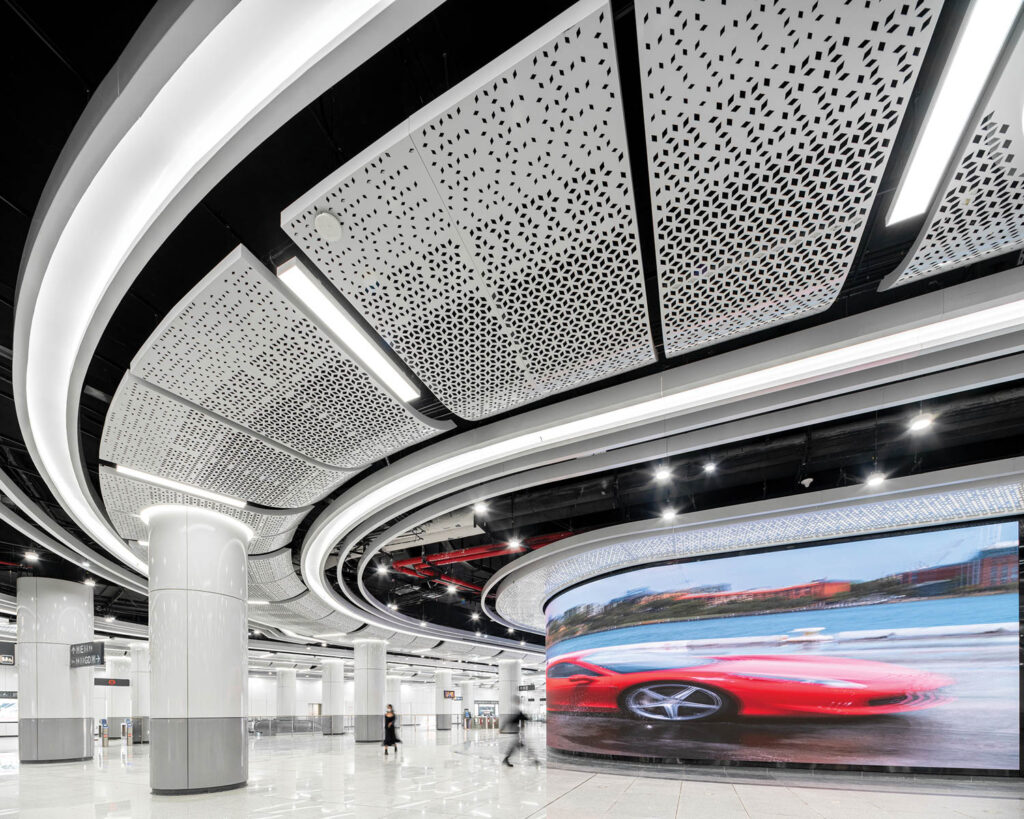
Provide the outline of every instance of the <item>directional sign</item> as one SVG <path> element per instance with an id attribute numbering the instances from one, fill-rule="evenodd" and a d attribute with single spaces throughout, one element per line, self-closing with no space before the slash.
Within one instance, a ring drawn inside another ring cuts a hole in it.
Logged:
<path id="1" fill-rule="evenodd" d="M 105 687 L 109 686 L 124 687 L 129 687 L 130 683 L 129 679 L 121 678 L 94 678 L 94 686 L 101 686 Z"/>
<path id="2" fill-rule="evenodd" d="M 71 644 L 70 649 L 70 667 L 73 668 L 105 665 L 105 643 L 101 641 L 77 644 Z"/>
<path id="3" fill-rule="evenodd" d="M 9 642 L 0 642 L 0 666 L 11 666 L 15 665 L 15 643 Z"/>

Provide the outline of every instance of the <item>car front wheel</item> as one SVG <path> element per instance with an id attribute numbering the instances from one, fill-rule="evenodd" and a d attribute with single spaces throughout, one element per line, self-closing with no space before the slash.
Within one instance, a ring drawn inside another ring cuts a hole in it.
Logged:
<path id="1" fill-rule="evenodd" d="M 664 721 L 684 721 L 705 720 L 726 715 L 731 709 L 731 703 L 724 694 L 706 686 L 685 682 L 657 682 L 638 686 L 630 690 L 624 698 L 623 705 L 630 715 L 638 719 Z"/>

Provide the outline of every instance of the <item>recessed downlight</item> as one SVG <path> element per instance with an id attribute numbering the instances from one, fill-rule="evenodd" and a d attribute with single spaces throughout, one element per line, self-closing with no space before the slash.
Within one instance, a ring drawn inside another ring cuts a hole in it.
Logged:
<path id="1" fill-rule="evenodd" d="M 314 226 L 319 236 L 326 241 L 331 242 L 335 242 L 341 239 L 342 233 L 342 225 L 336 216 L 332 213 L 328 211 L 320 211 L 314 218 Z"/>
<path id="2" fill-rule="evenodd" d="M 933 414 L 929 413 L 920 413 L 912 419 L 908 425 L 908 429 L 912 432 L 921 432 L 928 429 L 933 425 L 935 418 Z"/>
<path id="3" fill-rule="evenodd" d="M 671 470 L 666 466 L 660 466 L 655 469 L 653 477 L 656 482 L 663 483 L 668 482 L 672 476 Z"/>
<path id="4" fill-rule="evenodd" d="M 887 476 L 883 473 L 879 471 L 874 471 L 868 475 L 865 481 L 866 486 L 874 488 L 881 486 L 885 481 Z"/>

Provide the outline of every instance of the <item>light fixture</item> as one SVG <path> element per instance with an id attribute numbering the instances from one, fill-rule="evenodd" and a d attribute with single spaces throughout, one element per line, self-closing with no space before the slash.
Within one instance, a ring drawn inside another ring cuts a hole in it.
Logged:
<path id="1" fill-rule="evenodd" d="M 676 510 L 669 508 L 662 510 L 661 516 L 662 520 L 667 521 L 671 521 L 675 519 L 677 515 Z"/>
<path id="2" fill-rule="evenodd" d="M 453 594 L 457 592 L 457 586 L 453 584 L 449 584 L 447 588 L 447 592 L 450 594 Z"/>
<path id="3" fill-rule="evenodd" d="M 328 645 L 327 642 L 322 642 L 320 643 L 321 647 L 325 647 Z"/>
<path id="4" fill-rule="evenodd" d="M 398 610 L 398 605 L 394 603 L 388 603 L 388 608 L 392 610 Z"/>
<path id="5" fill-rule="evenodd" d="M 717 468 L 717 463 L 710 461 L 704 463 L 703 468 L 704 472 L 708 474 L 712 474 L 716 472 Z"/>
<path id="6" fill-rule="evenodd" d="M 91 587 L 95 587 L 96 585 L 96 581 L 92 578 L 86 578 L 83 582 L 85 586 Z"/>
<path id="7" fill-rule="evenodd" d="M 90 568 L 90 563 L 87 561 L 83 561 L 83 563 L 81 564 L 83 568 Z"/>
<path id="8" fill-rule="evenodd" d="M 329 242 L 336 242 L 342 237 L 342 225 L 336 216 L 332 213 L 328 211 L 320 211 L 314 218 L 314 226 L 320 237 Z"/>
<path id="9" fill-rule="evenodd" d="M 254 606 L 265 605 L 269 605 L 271 601 L 267 600 L 257 599 L 249 599 L 247 604 Z"/>
<path id="10" fill-rule="evenodd" d="M 121 465 L 115 467 L 117 472 L 127 477 L 164 487 L 171 490 L 188 494 L 240 509 L 246 507 L 246 501 L 186 484 L 159 476 L 154 475 Z"/>
<path id="11" fill-rule="evenodd" d="M 478 637 L 482 636 L 482 632 L 478 630 L 474 634 Z"/>
<path id="12" fill-rule="evenodd" d="M 31 563 L 37 562 L 39 559 L 39 554 L 34 551 L 26 551 L 24 554 L 24 560 Z"/>
<path id="13" fill-rule="evenodd" d="M 257 629 L 253 629 L 253 632 L 252 632 L 254 636 L 261 636 L 262 634 L 261 630 Z"/>
<path id="14" fill-rule="evenodd" d="M 471 615 L 471 620 L 475 621 L 479 621 L 480 617 L 479 613 L 475 612 L 474 611 Z"/>
<path id="15" fill-rule="evenodd" d="M 488 505 L 484 501 L 480 501 L 472 504 L 472 510 L 475 514 L 479 515 L 483 515 L 487 513 L 488 509 Z"/>
<path id="16" fill-rule="evenodd" d="M 865 482 L 868 487 L 877 487 L 882 485 L 886 479 L 886 475 L 883 473 L 878 471 L 874 471 L 868 475 Z"/>
<path id="17" fill-rule="evenodd" d="M 959 142 L 1012 26 L 1020 5 L 1020 0 L 973 0 L 942 76 L 886 220 L 888 226 L 926 212 L 954 151 Z"/>
<path id="18" fill-rule="evenodd" d="M 931 427 L 934 422 L 934 415 L 930 413 L 920 413 L 911 420 L 908 426 L 909 431 L 914 432 L 921 432 Z"/>
<path id="19" fill-rule="evenodd" d="M 666 466 L 660 466 L 655 469 L 654 476 L 655 481 L 662 483 L 669 481 L 672 475 L 671 470 Z"/>
<path id="20" fill-rule="evenodd" d="M 389 570 L 388 571 L 388 567 L 382 564 L 379 564 L 376 570 L 378 575 L 387 575 Z"/>
<path id="21" fill-rule="evenodd" d="M 523 544 L 521 540 L 517 539 L 512 539 L 507 542 L 508 547 L 514 550 L 518 550 L 522 548 Z"/>
<path id="22" fill-rule="evenodd" d="M 515 629 L 511 627 L 510 626 L 507 630 L 507 631 L 509 634 L 513 634 L 515 633 Z"/>
<path id="23" fill-rule="evenodd" d="M 296 259 L 291 259 L 278 269 L 278 279 L 317 319 L 328 330 L 333 333 L 351 355 L 364 367 L 373 374 L 402 401 L 408 402 L 417 399 L 421 392 L 382 351 L 377 345 L 347 313 L 341 309 L 337 302 L 309 272 L 304 269 Z"/>
<path id="24" fill-rule="evenodd" d="M 520 643 L 521 646 L 525 646 L 526 645 L 526 641 L 525 640 L 521 640 Z"/>
<path id="25" fill-rule="evenodd" d="M 113 615 L 108 615 L 103 618 L 107 622 L 114 622 L 117 618 Z"/>
<path id="26" fill-rule="evenodd" d="M 142 547 L 148 547 L 149 545 L 149 541 L 147 540 L 139 540 L 138 539 L 137 544 Z"/>
<path id="27" fill-rule="evenodd" d="M 420 626 L 422 627 L 426 627 L 428 624 L 426 620 L 421 620 L 420 622 Z"/>

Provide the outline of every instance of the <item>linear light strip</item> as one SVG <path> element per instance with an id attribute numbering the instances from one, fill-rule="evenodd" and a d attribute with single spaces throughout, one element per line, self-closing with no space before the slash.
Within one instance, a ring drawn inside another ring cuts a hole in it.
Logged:
<path id="1" fill-rule="evenodd" d="M 293 258 L 278 269 L 278 277 L 282 284 L 303 304 L 308 308 L 326 329 L 336 335 L 351 354 L 401 400 L 408 403 L 420 397 L 420 392 L 351 317 L 345 313 L 314 277 Z"/>
<path id="2" fill-rule="evenodd" d="M 236 498 L 207 490 L 162 477 L 154 475 L 121 465 L 116 465 L 115 471 L 127 477 L 163 487 L 174 491 L 199 497 L 218 503 L 240 509 L 246 508 L 246 502 Z"/>
<path id="3" fill-rule="evenodd" d="M 381 485 L 344 507 L 315 532 L 302 557 L 302 574 L 310 589 L 333 608 L 350 616 L 367 617 L 342 607 L 326 585 L 321 568 L 332 549 L 358 522 L 391 502 L 427 486 L 491 464 L 579 438 L 599 434 L 710 405 L 886 363 L 929 351 L 941 346 L 968 341 L 1024 325 L 1024 298 L 1011 302 L 916 327 L 691 388 L 485 445 L 410 471 Z"/>
<path id="4" fill-rule="evenodd" d="M 927 211 L 954 151 L 961 138 L 1021 6 L 1021 0 L 974 0 L 923 126 L 886 221 L 889 226 Z"/>

